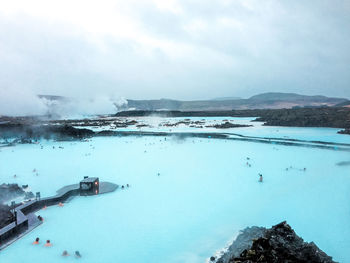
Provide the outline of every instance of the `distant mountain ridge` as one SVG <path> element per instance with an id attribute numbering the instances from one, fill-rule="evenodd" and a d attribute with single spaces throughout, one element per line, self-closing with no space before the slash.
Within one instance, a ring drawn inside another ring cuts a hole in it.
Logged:
<path id="1" fill-rule="evenodd" d="M 264 93 L 252 96 L 248 99 L 255 100 L 271 100 L 298 101 L 327 101 L 330 99 L 331 101 L 340 99 L 338 98 L 330 98 L 325 96 L 319 95 L 308 96 L 306 95 L 302 95 L 294 93 L 285 93 L 271 92 L 267 92 L 269 93 Z M 342 100 L 341 97 L 340 100 Z"/>
<path id="2" fill-rule="evenodd" d="M 271 92 L 267 93 L 259 94 L 246 99 L 222 99 L 190 101 L 183 101 L 167 99 L 153 100 L 128 100 L 128 108 L 138 110 L 178 110 L 182 111 L 221 110 L 230 110 L 237 109 L 235 110 L 252 109 L 275 109 L 299 107 L 323 107 L 321 106 L 332 107 L 338 105 L 345 105 L 350 104 L 350 100 L 343 98 L 333 98 L 319 95 L 313 96 L 302 95 L 293 93 L 284 93 Z"/>
<path id="3" fill-rule="evenodd" d="M 226 97 L 207 100 L 200 100 L 186 101 L 167 99 L 141 100 L 135 100 L 129 99 L 127 100 L 128 104 L 123 107 L 122 110 L 140 110 L 155 111 L 160 110 L 183 111 L 207 111 L 234 110 L 257 109 L 275 109 L 307 107 L 335 107 L 333 106 L 341 107 L 350 105 L 350 101 L 345 98 L 335 98 L 318 95 L 312 96 L 302 95 L 294 93 L 287 93 L 269 92 L 255 95 L 247 99 L 243 99 L 234 97 Z M 66 97 L 45 95 L 37 95 L 41 98 L 44 98 L 49 100 L 64 101 L 67 99 Z"/>

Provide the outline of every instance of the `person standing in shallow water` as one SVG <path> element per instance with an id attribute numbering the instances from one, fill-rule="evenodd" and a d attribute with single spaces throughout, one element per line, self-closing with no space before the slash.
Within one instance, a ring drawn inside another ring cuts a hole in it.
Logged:
<path id="1" fill-rule="evenodd" d="M 35 245 L 39 244 L 39 238 L 37 237 L 33 243 L 33 245 Z"/>

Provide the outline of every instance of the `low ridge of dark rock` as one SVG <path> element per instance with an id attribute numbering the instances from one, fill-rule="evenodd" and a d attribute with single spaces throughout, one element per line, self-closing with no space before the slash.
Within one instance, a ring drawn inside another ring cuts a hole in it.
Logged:
<path id="1" fill-rule="evenodd" d="M 205 127 L 213 127 L 219 129 L 235 128 L 248 127 L 252 127 L 252 125 L 249 125 L 235 124 L 227 121 L 221 124 L 217 124 L 208 126 Z"/>
<path id="2" fill-rule="evenodd" d="M 339 134 L 349 134 L 350 136 L 350 128 L 346 128 L 346 129 L 338 131 Z"/>
<path id="3" fill-rule="evenodd" d="M 12 138 L 16 138 L 15 143 L 31 143 L 34 141 L 42 138 L 47 139 L 65 140 L 78 139 L 88 138 L 93 136 L 94 132 L 90 129 L 78 128 L 73 127 L 70 125 L 38 125 L 28 124 L 30 125 L 19 123 L 10 123 L 8 124 L 0 125 L 0 134 L 3 139 Z"/>
<path id="4" fill-rule="evenodd" d="M 65 126 L 60 126 L 54 127 L 56 126 L 50 126 L 49 131 L 50 131 L 54 134 L 56 134 L 59 136 L 66 137 L 77 138 L 81 139 L 84 138 L 91 137 L 95 134 L 94 133 L 92 130 L 88 129 L 75 128 L 71 126 L 67 125 L 63 125 Z"/>

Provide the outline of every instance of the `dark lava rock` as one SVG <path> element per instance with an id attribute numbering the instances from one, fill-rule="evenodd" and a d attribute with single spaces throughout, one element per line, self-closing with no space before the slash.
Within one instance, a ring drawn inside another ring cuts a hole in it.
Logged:
<path id="1" fill-rule="evenodd" d="M 39 129 L 35 129 L 34 132 L 35 136 L 42 137 L 46 139 L 66 140 L 75 139 L 80 139 L 93 137 L 94 133 L 92 130 L 83 128 L 75 128 L 69 125 L 51 125 L 49 126 L 40 126 L 40 128 Z"/>
<path id="2" fill-rule="evenodd" d="M 318 248 L 313 242 L 309 243 L 303 241 L 285 221 L 276 225 L 269 229 L 261 228 L 255 233 L 251 232 L 255 230 L 247 229 L 243 231 L 229 249 L 228 253 L 231 253 L 231 257 L 227 257 L 227 253 L 216 262 L 225 263 L 253 263 L 257 262 L 276 263 L 280 263 L 284 262 L 289 263 L 298 263 L 296 262 L 305 263 L 309 262 L 318 263 L 332 263 L 334 262 L 331 257 Z M 241 246 L 242 238 L 243 240 L 242 247 L 246 246 L 244 240 L 252 239 L 252 243 L 250 247 L 246 248 L 237 256 L 237 249 L 234 251 L 230 251 L 232 246 L 238 247 Z M 254 234 L 257 236 L 253 238 Z"/>
<path id="3" fill-rule="evenodd" d="M 125 116 L 129 117 L 144 116 L 152 116 L 154 115 L 162 117 L 213 117 L 217 116 L 224 117 L 222 116 L 233 117 L 258 117 L 256 121 L 266 122 L 264 125 L 271 126 L 283 126 L 306 127 L 324 127 L 345 128 L 350 129 L 350 108 L 338 107 L 318 107 L 314 108 L 304 108 L 282 109 L 259 109 L 243 110 L 221 111 L 163 111 L 159 112 L 155 111 L 146 111 L 142 110 L 132 111 L 126 111 L 117 113 L 116 116 Z M 344 133 L 348 134 L 345 129 Z"/>
<path id="4" fill-rule="evenodd" d="M 32 143 L 32 140 L 41 139 L 39 138 L 50 139 L 63 140 L 80 139 L 92 137 L 95 133 L 91 130 L 82 128 L 81 129 L 75 128 L 69 125 L 45 125 L 21 124 L 11 123 L 6 125 L 0 125 L 0 137 L 5 139 L 8 138 L 17 138 L 16 143 Z"/>
<path id="5" fill-rule="evenodd" d="M 339 134 L 346 134 L 350 135 L 350 128 L 349 128 L 342 130 L 338 131 Z"/>
<path id="6" fill-rule="evenodd" d="M 2 203 L 3 202 L 19 196 L 23 196 L 25 193 L 23 189 L 17 184 L 1 184 L 0 187 L 0 203 Z"/>
<path id="7" fill-rule="evenodd" d="M 82 138 L 91 137 L 95 134 L 94 133 L 92 130 L 86 129 L 80 129 L 67 125 L 63 125 L 65 126 L 59 126 L 57 127 L 51 126 L 51 131 L 60 135 L 63 137 Z"/>
<path id="8" fill-rule="evenodd" d="M 243 251 L 250 248 L 253 243 L 253 240 L 263 236 L 266 232 L 266 228 L 262 227 L 252 226 L 254 227 L 248 227 L 241 231 L 235 240 L 230 246 L 227 251 L 221 258 L 217 260 L 217 263 L 227 263 L 232 258 L 239 256 L 241 253 Z"/>
<path id="9" fill-rule="evenodd" d="M 25 195 L 25 199 L 30 199 L 35 197 L 36 196 L 32 193 L 34 192 L 26 192 Z"/>
<path id="10" fill-rule="evenodd" d="M 253 125 L 246 125 L 234 124 L 227 121 L 225 123 L 212 125 L 210 126 L 205 126 L 208 127 L 213 127 L 219 129 L 235 128 L 244 127 L 250 127 Z"/>
<path id="11" fill-rule="evenodd" d="M 291 109 L 269 110 L 261 111 L 257 120 L 266 123 L 263 125 L 274 126 L 283 126 L 306 127 L 324 127 L 345 128 L 350 129 L 350 109 L 344 108 L 301 108 L 299 109 Z"/>
<path id="12" fill-rule="evenodd" d="M 149 127 L 149 125 L 145 124 L 139 124 L 135 126 L 138 128 L 147 127 Z"/>
<path id="13" fill-rule="evenodd" d="M 100 131 L 95 134 L 98 136 L 113 136 L 117 133 L 115 131 L 109 130 L 102 130 L 104 131 Z"/>

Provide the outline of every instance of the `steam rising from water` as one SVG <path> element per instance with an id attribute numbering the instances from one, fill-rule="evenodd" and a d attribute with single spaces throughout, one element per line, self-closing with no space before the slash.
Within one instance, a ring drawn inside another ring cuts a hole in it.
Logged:
<path id="1" fill-rule="evenodd" d="M 79 118 L 90 115 L 107 114 L 114 114 L 127 105 L 127 100 L 123 98 L 117 97 L 99 96 L 92 98 L 72 98 L 60 100 L 51 100 L 46 98 L 42 98 L 42 101 L 45 105 L 47 109 L 47 114 L 55 118 Z"/>
<path id="2" fill-rule="evenodd" d="M 102 95 L 91 97 L 69 98 L 64 97 L 54 98 L 50 98 L 49 96 L 39 97 L 35 94 L 28 93 L 24 91 L 15 91 L 3 89 L 0 89 L 0 116 L 21 116 L 44 115 L 59 119 L 60 118 L 79 118 L 90 115 L 105 114 L 113 114 L 126 107 L 128 101 L 124 98 L 116 96 L 108 96 Z"/>
<path id="3" fill-rule="evenodd" d="M 1 87 L 0 90 L 0 115 L 12 116 L 35 115 L 42 115 L 46 113 L 47 109 L 45 105 L 40 99 L 40 98 L 33 94 L 20 89 L 16 89 L 16 91 L 8 89 Z"/>

